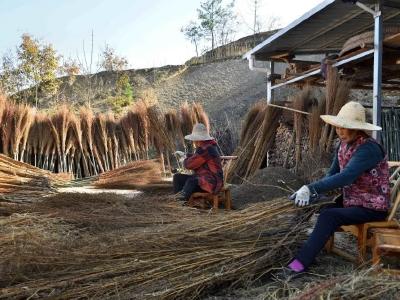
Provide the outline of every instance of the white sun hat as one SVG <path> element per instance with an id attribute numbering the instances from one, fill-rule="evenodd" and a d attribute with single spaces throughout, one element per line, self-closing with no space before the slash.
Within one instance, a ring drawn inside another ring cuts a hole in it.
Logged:
<path id="1" fill-rule="evenodd" d="M 200 141 L 213 140 L 214 138 L 210 136 L 207 129 L 205 125 L 201 123 L 196 123 L 193 127 L 192 132 L 190 135 L 186 135 L 185 138 L 185 139 L 193 141 Z"/>
<path id="2" fill-rule="evenodd" d="M 358 102 L 350 101 L 343 106 L 340 110 L 337 116 L 327 115 L 321 115 L 321 118 L 327 123 L 336 127 L 359 130 L 376 131 L 383 129 L 378 126 L 366 122 L 366 111 L 364 107 Z"/>

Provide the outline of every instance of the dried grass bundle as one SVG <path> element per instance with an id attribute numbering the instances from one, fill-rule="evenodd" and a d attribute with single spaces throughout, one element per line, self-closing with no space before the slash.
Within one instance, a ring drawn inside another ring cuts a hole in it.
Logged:
<path id="1" fill-rule="evenodd" d="M 108 148 L 109 150 L 107 154 L 111 165 L 109 168 L 114 169 L 119 167 L 119 144 L 116 135 L 116 126 L 117 126 L 115 118 L 113 113 L 109 112 L 106 116 L 106 122 L 107 136 Z"/>
<path id="2" fill-rule="evenodd" d="M 58 166 L 58 172 L 67 172 L 67 151 L 68 137 L 68 133 L 70 129 L 70 125 L 72 116 L 72 113 L 66 105 L 61 105 L 58 109 L 56 113 L 51 117 L 51 121 L 57 134 L 58 139 L 57 142 L 57 148 L 59 149 Z"/>
<path id="3" fill-rule="evenodd" d="M 26 141 L 28 136 L 31 125 L 34 118 L 34 110 L 27 106 L 28 105 L 19 104 L 14 106 L 13 116 L 11 124 L 12 130 L 11 141 L 11 146 L 14 159 L 19 160 L 20 154 L 22 155 L 25 150 L 25 146 L 24 141 Z"/>
<path id="4" fill-rule="evenodd" d="M 9 102 L 6 102 L 4 106 L 2 119 L 1 134 L 2 148 L 2 152 L 7 155 L 9 155 L 13 153 L 12 137 L 13 135 L 13 126 L 12 126 L 14 118 L 15 110 L 15 106 Z"/>
<path id="5" fill-rule="evenodd" d="M 324 125 L 322 120 L 320 117 L 325 111 L 325 98 L 324 98 L 313 104 L 309 117 L 309 125 L 308 129 L 309 137 L 309 145 L 312 152 L 314 152 L 318 151 L 319 147 L 319 141 L 321 137 L 322 129 Z"/>
<path id="6" fill-rule="evenodd" d="M 97 114 L 93 121 L 93 135 L 94 133 L 93 139 L 94 143 L 93 148 L 95 156 L 99 161 L 98 162 L 101 171 L 103 172 L 109 170 L 109 166 L 107 156 L 108 151 L 107 138 L 106 123 L 104 114 Z"/>
<path id="7" fill-rule="evenodd" d="M 328 64 L 327 67 L 326 93 L 326 103 L 325 114 L 331 115 L 335 104 L 336 94 L 338 87 L 339 79 L 339 75 L 337 69 Z M 326 149 L 326 145 L 329 137 L 331 125 L 325 124 L 323 131 L 321 135 L 320 144 L 320 149 Z"/>
<path id="8" fill-rule="evenodd" d="M 298 171 L 298 167 L 301 160 L 301 143 L 303 136 L 303 130 L 305 118 L 302 113 L 294 113 L 294 129 L 296 141 L 295 154 L 295 160 L 296 162 L 295 167 Z M 308 85 L 302 91 L 294 96 L 292 100 L 293 108 L 300 111 L 307 111 L 311 101 L 310 97 L 311 93 L 311 89 Z"/>
<path id="9" fill-rule="evenodd" d="M 71 231 L 70 227 L 61 226 L 60 231 L 69 231 L 70 243 L 59 241 L 57 234 L 46 242 L 42 242 L 39 233 L 34 253 L 21 251 L 20 256 L 30 256 L 31 260 L 23 259 L 16 269 L 15 260 L 6 259 L 11 256 L 0 257 L 0 266 L 8 266 L 2 270 L 18 269 L 18 277 L 11 277 L 11 272 L 2 272 L 0 281 L 4 287 L 0 298 L 26 298 L 35 293 L 43 297 L 56 297 L 66 299 L 86 297 L 90 298 L 107 299 L 115 297 L 137 299 L 194 299 L 226 284 L 244 284 L 265 274 L 285 263 L 291 258 L 292 252 L 304 237 L 303 233 L 307 225 L 306 220 L 313 211 L 313 208 L 302 211 L 301 218 L 298 213 L 301 209 L 294 207 L 292 203 L 284 199 L 279 199 L 255 205 L 243 211 L 224 214 L 204 214 L 189 208 L 180 208 L 175 204 L 150 198 L 141 200 L 130 206 L 109 198 L 99 210 L 93 210 L 95 201 L 65 201 L 58 204 L 55 198 L 47 204 L 53 205 L 49 211 L 56 217 L 64 206 L 71 212 L 65 216 L 70 225 L 77 224 L 77 231 Z M 27 214 L 24 220 L 14 221 L 15 232 L 22 233 L 31 215 Z M 113 231 L 108 227 L 96 226 L 96 221 L 107 222 L 107 218 L 114 221 Z M 97 236 L 85 234 L 81 227 L 97 231 Z M 8 244 L 10 254 L 20 244 Z M 49 220 L 49 226 L 54 226 L 57 222 Z M 166 219 L 168 226 L 159 226 Z M 43 207 L 37 206 L 37 211 L 43 211 Z M 148 220 L 144 229 L 142 220 Z M 32 226 L 39 222 L 33 220 Z M 48 251 L 51 246 L 51 256 Z"/>
<path id="10" fill-rule="evenodd" d="M 147 113 L 149 124 L 149 131 L 151 134 L 151 138 L 153 145 L 157 151 L 161 153 L 165 150 L 171 151 L 175 148 L 173 140 L 170 137 L 162 119 L 163 114 L 160 109 L 156 106 L 149 106 L 147 109 Z"/>
<path id="11" fill-rule="evenodd" d="M 259 124 L 261 124 L 267 105 L 268 104 L 264 101 L 259 101 L 251 107 L 249 111 L 246 115 L 245 119 L 243 123 L 242 128 L 240 135 L 240 139 L 239 146 L 243 146 L 242 147 L 248 143 L 247 139 L 252 136 L 249 132 L 254 133 L 257 128 L 259 128 Z"/>
<path id="12" fill-rule="evenodd" d="M 0 152 L 42 168 L 57 172 L 73 172 L 79 177 L 92 176 L 104 171 L 113 169 L 132 160 L 137 160 L 143 158 L 149 158 L 150 153 L 159 152 L 162 161 L 167 153 L 167 161 L 169 166 L 169 154 L 175 147 L 175 142 L 177 138 L 183 143 L 183 136 L 180 129 L 181 125 L 176 113 L 167 115 L 165 121 L 163 112 L 156 106 L 147 106 L 145 102 L 141 101 L 134 104 L 127 113 L 118 120 L 112 114 L 95 116 L 89 108 L 81 107 L 79 119 L 66 105 L 60 106 L 54 115 L 46 115 L 39 113 L 25 105 L 17 105 L 6 100 L 4 96 L 0 96 Z M 208 119 L 201 106 L 197 105 L 192 109 L 186 107 L 192 121 L 195 114 L 206 123 Z M 193 125 L 191 120 L 189 131 Z"/>
<path id="13" fill-rule="evenodd" d="M 177 110 L 169 110 L 165 115 L 165 125 L 171 141 L 175 141 L 179 144 L 184 145 L 184 137 L 182 133 L 181 126 L 178 115 L 176 111 Z"/>
<path id="14" fill-rule="evenodd" d="M 210 124 L 208 116 L 205 112 L 201 104 L 195 103 L 193 103 L 192 106 L 193 113 L 194 117 L 195 123 L 203 123 L 206 127 L 209 132 L 210 129 Z"/>
<path id="15" fill-rule="evenodd" d="M 15 201 L 31 202 L 36 200 L 39 198 L 55 192 L 54 186 L 64 184 L 67 180 L 59 177 L 52 173 L 12 159 L 7 156 L 0 154 L 0 193 L 6 198 Z"/>
<path id="16" fill-rule="evenodd" d="M 138 189 L 149 188 L 159 185 L 170 187 L 171 184 L 164 181 L 162 181 L 161 172 L 162 167 L 159 161 L 155 160 L 146 160 L 142 161 L 137 161 L 131 162 L 122 167 L 100 174 L 98 180 L 92 183 L 94 186 L 104 188 Z"/>
<path id="17" fill-rule="evenodd" d="M 339 80 L 334 103 L 332 110 L 332 115 L 337 115 L 343 105 L 347 103 L 349 101 L 349 97 L 351 89 L 353 82 L 344 80 Z M 329 152 L 331 148 L 335 133 L 335 128 L 331 126 L 330 133 L 328 139 L 326 143 L 326 151 Z"/>
<path id="18" fill-rule="evenodd" d="M 225 173 L 225 177 L 228 182 L 233 182 L 238 183 L 251 176 L 258 169 L 262 167 L 265 163 L 268 150 L 272 147 L 277 129 L 279 125 L 279 118 L 281 114 L 281 110 L 263 103 L 259 103 L 251 108 L 246 118 L 246 122 L 243 126 L 239 146 L 233 154 L 238 156 L 238 159 L 232 162 Z"/>
<path id="19" fill-rule="evenodd" d="M 95 162 L 93 147 L 94 143 L 93 138 L 93 129 L 92 131 L 93 126 L 94 114 L 90 109 L 86 107 L 82 107 L 80 110 L 81 129 L 83 133 L 82 138 L 83 151 L 84 151 L 83 155 L 87 157 L 89 162 L 90 162 L 89 167 L 91 174 L 98 174 L 98 168 Z"/>
<path id="20" fill-rule="evenodd" d="M 186 102 L 182 104 L 180 108 L 180 114 L 181 128 L 183 136 L 191 134 L 193 126 L 195 121 L 193 118 L 192 111 L 188 103 Z"/>

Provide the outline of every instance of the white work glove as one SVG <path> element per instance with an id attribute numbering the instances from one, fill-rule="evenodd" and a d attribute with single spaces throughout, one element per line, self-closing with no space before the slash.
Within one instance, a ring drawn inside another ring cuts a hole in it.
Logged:
<path id="1" fill-rule="evenodd" d="M 310 204 L 310 199 L 311 193 L 309 189 L 306 185 L 303 185 L 300 189 L 290 196 L 290 200 L 294 200 L 296 206 L 300 206 L 301 207 L 306 206 Z"/>
<path id="2" fill-rule="evenodd" d="M 175 151 L 173 154 L 177 156 L 179 162 L 182 163 L 186 158 L 186 153 L 185 153 L 182 151 Z"/>

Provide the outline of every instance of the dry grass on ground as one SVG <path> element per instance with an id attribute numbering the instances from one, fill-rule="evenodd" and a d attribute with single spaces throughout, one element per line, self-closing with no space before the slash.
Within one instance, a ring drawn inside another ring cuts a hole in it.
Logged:
<path id="1" fill-rule="evenodd" d="M 258 204 L 245 210 L 226 213 L 212 214 L 208 212 L 181 206 L 161 195 L 143 196 L 131 199 L 109 194 L 92 195 L 60 194 L 34 204 L 21 204 L 14 207 L 11 215 L 2 219 L 0 246 L 0 270 L 1 299 L 35 297 L 56 297 L 67 299 L 84 297 L 106 299 L 118 298 L 125 299 L 153 299 L 196 298 L 212 291 L 216 286 L 238 285 L 250 282 L 256 277 L 269 272 L 276 267 L 276 262 L 287 262 L 303 237 L 307 223 L 306 219 L 313 209 L 307 209 L 304 215 L 288 201 L 282 199 Z M 274 228 L 265 235 L 259 234 L 269 228 Z"/>

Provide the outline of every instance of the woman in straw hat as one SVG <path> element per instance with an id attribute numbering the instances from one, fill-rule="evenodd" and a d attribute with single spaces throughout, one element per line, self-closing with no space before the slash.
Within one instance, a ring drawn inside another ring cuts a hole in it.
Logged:
<path id="1" fill-rule="evenodd" d="M 375 221 L 380 221 L 386 218 L 389 205 L 389 175 L 387 159 L 385 152 L 381 145 L 364 131 L 382 130 L 381 128 L 366 122 L 365 108 L 357 102 L 349 102 L 342 107 L 337 116 L 325 115 L 320 116 L 325 122 L 336 127 L 336 132 L 340 140 L 335 157 L 326 177 L 307 185 L 302 186 L 298 191 L 291 196 L 297 206 L 307 206 L 310 202 L 310 198 L 317 198 L 318 194 L 342 187 L 342 197 L 334 204 L 330 205 L 321 211 L 313 231 L 306 242 L 288 266 L 288 270 L 292 275 L 300 273 L 307 269 L 333 233 L 342 225 L 357 224 Z"/>
<path id="2" fill-rule="evenodd" d="M 194 142 L 196 148 L 194 154 L 188 154 L 186 158 L 182 161 L 185 168 L 194 171 L 194 175 L 179 174 L 174 174 L 173 181 L 174 192 L 177 193 L 175 199 L 183 201 L 188 201 L 191 195 L 195 192 L 201 192 L 218 193 L 221 189 L 223 185 L 223 174 L 220 154 L 216 142 L 213 137 L 210 136 L 205 125 L 201 123 L 194 124 L 194 126 L 191 134 L 184 137 L 186 139 Z"/>

